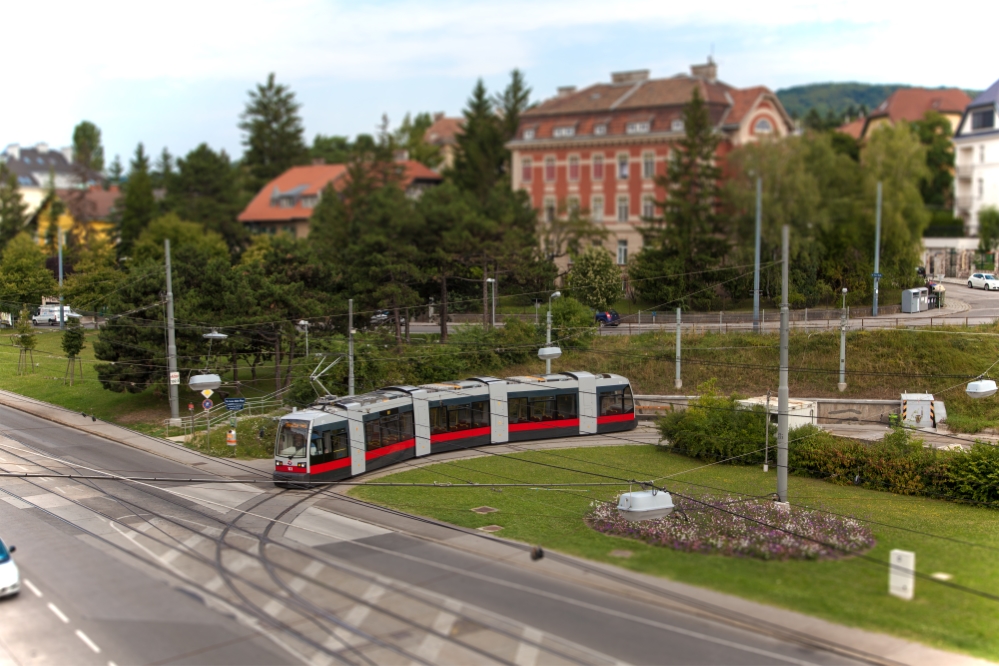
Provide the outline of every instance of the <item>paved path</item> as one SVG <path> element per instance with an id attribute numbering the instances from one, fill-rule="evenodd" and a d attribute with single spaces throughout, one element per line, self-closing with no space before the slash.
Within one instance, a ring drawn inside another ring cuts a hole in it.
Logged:
<path id="1" fill-rule="evenodd" d="M 385 663 L 697 663 L 712 664 L 981 663 L 895 638 L 852 629 L 733 597 L 552 553 L 532 563 L 524 545 L 383 509 L 330 492 L 281 491 L 254 481 L 268 476 L 256 467 L 219 459 L 212 466 L 241 483 L 125 484 L 115 481 L 0 479 L 0 529 L 18 547 L 17 560 L 40 596 L 28 587 L 19 599 L 0 603 L 0 661 L 47 664 L 364 662 Z M 156 440 L 105 429 L 98 435 L 78 429 L 90 424 L 62 425 L 72 414 L 39 402 L 13 402 L 33 413 L 0 407 L 0 469 L 18 472 L 50 468 L 59 474 L 97 468 L 131 473 L 180 476 L 197 474 L 203 458 Z M 553 447 L 655 441 L 655 433 L 646 428 L 630 433 L 549 441 L 536 446 Z"/>

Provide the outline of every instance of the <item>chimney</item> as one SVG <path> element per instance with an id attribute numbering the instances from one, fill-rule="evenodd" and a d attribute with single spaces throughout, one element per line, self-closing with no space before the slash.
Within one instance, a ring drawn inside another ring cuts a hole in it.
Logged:
<path id="1" fill-rule="evenodd" d="M 20 160 L 20 148 L 19 144 L 9 144 L 5 150 L 5 154 L 9 159 L 14 160 Z"/>
<path id="2" fill-rule="evenodd" d="M 617 84 L 626 83 L 634 83 L 648 80 L 650 71 L 646 69 L 611 73 L 613 83 Z"/>
<path id="3" fill-rule="evenodd" d="M 46 154 L 48 151 L 48 146 L 45 142 L 41 142 L 35 145 L 35 149 L 38 153 L 42 154 Z"/>
<path id="4" fill-rule="evenodd" d="M 326 163 L 325 159 L 321 157 L 317 157 L 319 158 L 313 158 L 311 162 L 312 165 L 325 165 Z"/>
<path id="5" fill-rule="evenodd" d="M 395 151 L 393 155 L 395 162 L 407 162 L 409 159 L 409 155 L 408 150 L 404 149 L 400 149 Z"/>
<path id="6" fill-rule="evenodd" d="M 73 151 L 72 147 L 64 147 L 60 149 L 60 151 L 68 164 L 73 164 Z"/>
<path id="7" fill-rule="evenodd" d="M 446 113 L 442 112 L 435 112 L 433 115 L 433 121 L 436 122 L 444 118 Z"/>
<path id="8" fill-rule="evenodd" d="M 717 65 L 709 55 L 707 64 L 692 65 L 690 69 L 692 77 L 703 78 L 713 83 L 717 78 Z"/>
<path id="9" fill-rule="evenodd" d="M 557 88 L 557 97 L 564 97 L 570 95 L 576 91 L 576 86 L 562 86 Z"/>

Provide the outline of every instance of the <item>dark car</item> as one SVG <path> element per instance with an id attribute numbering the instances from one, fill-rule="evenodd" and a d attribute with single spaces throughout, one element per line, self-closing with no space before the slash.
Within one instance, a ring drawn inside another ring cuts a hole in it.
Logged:
<path id="1" fill-rule="evenodd" d="M 618 326 L 620 323 L 620 316 L 614 309 L 604 311 L 597 311 L 595 317 L 597 323 L 602 326 Z"/>

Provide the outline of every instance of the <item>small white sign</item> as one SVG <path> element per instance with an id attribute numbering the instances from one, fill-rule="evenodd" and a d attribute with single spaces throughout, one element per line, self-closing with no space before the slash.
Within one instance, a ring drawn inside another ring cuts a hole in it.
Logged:
<path id="1" fill-rule="evenodd" d="M 201 393 L 206 399 L 211 397 L 213 395 L 214 391 L 211 389 L 205 389 L 201 391 Z"/>
<path id="2" fill-rule="evenodd" d="M 890 594 L 906 600 L 912 600 L 914 595 L 915 567 L 915 552 L 893 549 L 890 554 L 889 587 Z"/>
<path id="3" fill-rule="evenodd" d="M 180 372 L 169 372 L 169 385 L 180 385 Z"/>

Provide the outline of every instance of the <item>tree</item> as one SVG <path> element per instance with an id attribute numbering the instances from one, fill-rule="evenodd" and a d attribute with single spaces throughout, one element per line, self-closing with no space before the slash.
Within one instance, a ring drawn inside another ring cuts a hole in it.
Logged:
<path id="1" fill-rule="evenodd" d="M 89 312 L 100 313 L 107 308 L 109 299 L 115 292 L 122 281 L 128 279 L 126 273 L 118 268 L 115 261 L 115 250 L 112 244 L 103 240 L 95 240 L 84 247 L 72 273 L 65 279 L 63 294 L 66 300 L 78 312 Z"/>
<path id="2" fill-rule="evenodd" d="M 120 187 L 122 183 L 124 173 L 124 169 L 120 160 L 120 156 L 116 154 L 114 159 L 108 169 L 108 173 L 107 184 L 110 186 L 116 186 Z"/>
<path id="3" fill-rule="evenodd" d="M 12 342 L 20 351 L 17 371 L 18 375 L 33 371 L 34 367 L 33 352 L 37 345 L 37 340 L 31 320 L 30 311 L 23 305 L 14 326 L 14 333 L 11 337 Z"/>
<path id="4" fill-rule="evenodd" d="M 309 157 L 314 160 L 321 160 L 326 164 L 340 164 L 348 162 L 350 158 L 352 149 L 352 145 L 348 137 L 340 136 L 326 136 L 321 134 L 317 134 L 314 139 L 312 147 L 309 150 Z"/>
<path id="5" fill-rule="evenodd" d="M 228 156 L 223 149 L 216 154 L 207 144 L 203 143 L 182 158 L 177 160 L 177 172 L 172 178 L 167 198 L 168 208 L 182 219 L 200 223 L 206 228 L 221 234 L 231 249 L 241 247 L 246 239 L 246 232 L 242 224 L 237 221 L 240 205 L 235 172 Z"/>
<path id="6" fill-rule="evenodd" d="M 266 83 L 249 92 L 249 98 L 238 126 L 245 134 L 242 142 L 246 148 L 242 163 L 249 169 L 251 180 L 249 189 L 256 191 L 289 168 L 306 162 L 308 154 L 303 138 L 304 130 L 299 113 L 300 105 L 296 102 L 294 93 L 286 86 L 275 82 L 275 75 L 270 73 Z"/>
<path id="7" fill-rule="evenodd" d="M 567 210 L 562 205 L 552 220 L 545 222 L 541 227 L 541 243 L 544 254 L 550 261 L 566 256 L 576 256 L 583 252 L 585 247 L 590 246 L 607 238 L 609 232 L 602 226 L 594 223 L 585 210 L 575 208 Z"/>
<path id="8" fill-rule="evenodd" d="M 644 297 L 665 304 L 678 301 L 688 306 L 702 306 L 710 302 L 713 290 L 711 283 L 720 282 L 721 274 L 712 271 L 720 266 L 728 251 L 728 242 L 722 235 L 722 218 L 718 213 L 721 172 L 716 163 L 716 153 L 719 141 L 704 101 L 695 86 L 691 101 L 683 108 L 685 135 L 676 143 L 667 166 L 666 176 L 657 179 L 657 184 L 666 190 L 666 199 L 656 204 L 663 212 L 663 218 L 647 222 L 643 230 L 645 246 L 632 262 L 628 275 L 641 280 L 635 290 Z M 665 274 L 672 274 L 676 277 L 669 283 L 648 279 Z"/>
<path id="9" fill-rule="evenodd" d="M 949 120 L 938 112 L 931 110 L 926 113 L 923 119 L 913 122 L 912 127 L 920 142 L 926 149 L 926 164 L 929 174 L 920 182 L 920 192 L 926 205 L 933 208 L 947 210 L 951 208 L 953 197 L 953 174 L 955 159 L 952 141 L 952 130 Z"/>
<path id="10" fill-rule="evenodd" d="M 54 295 L 59 289 L 51 272 L 45 268 L 45 255 L 27 232 L 22 232 L 9 242 L 4 252 L 3 259 L 0 263 L 0 301 L 6 306 L 26 304 L 34 305 L 41 303 L 43 297 Z"/>
<path id="11" fill-rule="evenodd" d="M 47 220 L 46 237 L 46 248 L 50 256 L 55 256 L 58 252 L 59 240 L 59 236 L 61 232 L 60 223 L 60 219 L 67 208 L 55 191 L 54 176 L 50 176 L 50 181 L 46 196 L 44 208 Z"/>
<path id="12" fill-rule="evenodd" d="M 999 209 L 991 206 L 980 209 L 978 213 L 979 231 L 979 251 L 985 253 L 990 253 L 999 251 Z"/>
<path id="13" fill-rule="evenodd" d="M 575 258 L 571 269 L 567 277 L 566 284 L 567 289 L 577 301 L 594 310 L 608 309 L 619 298 L 623 295 L 621 269 L 616 266 L 610 253 L 602 248 L 590 248 Z"/>
<path id="14" fill-rule="evenodd" d="M 100 174 L 104 169 L 104 150 L 101 140 L 101 130 L 92 122 L 84 120 L 75 127 L 73 133 L 73 161 L 75 165 L 85 172 L 91 174 Z"/>
<path id="15" fill-rule="evenodd" d="M 0 253 L 13 238 L 23 231 L 28 222 L 27 213 L 28 206 L 24 201 L 20 190 L 17 175 L 10 170 L 5 163 L 0 162 Z"/>
<path id="16" fill-rule="evenodd" d="M 430 144 L 425 141 L 425 133 L 433 123 L 433 119 L 429 113 L 419 113 L 413 118 L 407 113 L 398 129 L 394 133 L 393 142 L 397 147 L 406 151 L 409 159 L 419 162 L 430 168 L 435 168 L 440 165 L 443 159 L 438 146 Z"/>
<path id="17" fill-rule="evenodd" d="M 502 94 L 496 96 L 495 105 L 500 111 L 502 118 L 503 139 L 504 143 L 514 138 L 519 128 L 521 114 L 529 108 L 531 88 L 527 86 L 523 73 L 518 69 L 514 69 L 511 73 L 511 80 L 507 87 Z"/>
<path id="18" fill-rule="evenodd" d="M 85 346 L 85 331 L 78 317 L 69 317 L 66 322 L 66 328 L 63 334 L 61 343 L 62 348 L 68 359 L 67 374 L 70 386 L 74 384 L 77 361 L 79 362 L 81 379 L 83 374 L 82 360 L 78 359 L 79 354 Z"/>
<path id="19" fill-rule="evenodd" d="M 156 214 L 156 206 L 149 169 L 149 160 L 144 151 L 143 143 L 139 143 L 132 161 L 127 183 L 125 188 L 118 229 L 119 242 L 118 251 L 120 256 L 129 256 L 135 241 Z"/>
<path id="20" fill-rule="evenodd" d="M 174 156 L 169 152 L 168 148 L 164 147 L 156 161 L 154 170 L 152 171 L 151 176 L 154 188 L 160 188 L 169 190 L 174 172 Z"/>
<path id="21" fill-rule="evenodd" d="M 504 135 L 500 120 L 496 114 L 494 106 L 487 93 L 484 84 L 480 78 L 473 90 L 472 95 L 464 112 L 465 121 L 462 132 L 456 136 L 457 146 L 454 165 L 451 175 L 454 181 L 460 188 L 472 192 L 480 201 L 484 201 L 495 184 L 503 177 L 507 154 L 503 139 Z"/>

